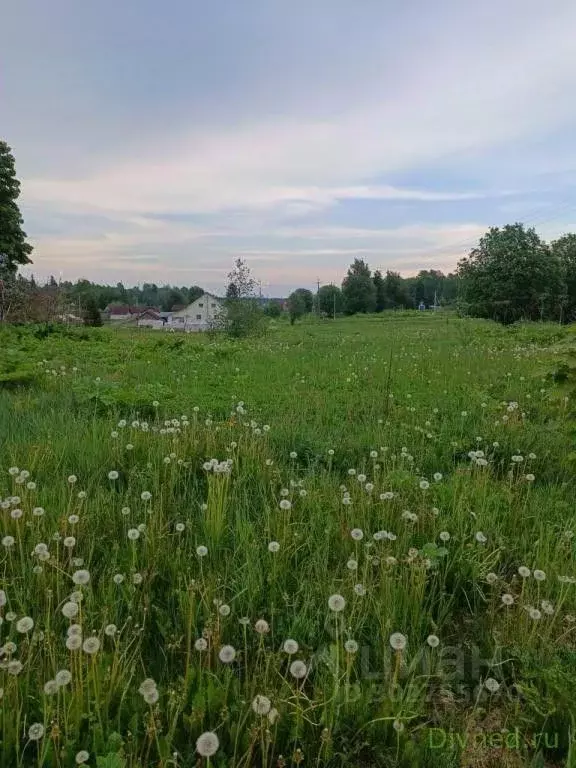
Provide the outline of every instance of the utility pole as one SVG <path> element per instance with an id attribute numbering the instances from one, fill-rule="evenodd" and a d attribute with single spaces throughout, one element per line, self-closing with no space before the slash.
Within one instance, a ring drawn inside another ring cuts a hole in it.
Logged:
<path id="1" fill-rule="evenodd" d="M 320 280 L 321 279 L 317 278 L 317 283 L 316 304 L 316 314 L 319 315 L 320 313 L 319 302 L 319 298 Z"/>
<path id="2" fill-rule="evenodd" d="M 333 318 L 335 321 L 336 317 L 336 294 L 337 293 L 333 292 Z"/>

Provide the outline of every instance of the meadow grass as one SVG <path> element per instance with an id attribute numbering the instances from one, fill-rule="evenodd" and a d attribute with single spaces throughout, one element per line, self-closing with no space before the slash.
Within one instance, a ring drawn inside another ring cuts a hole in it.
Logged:
<path id="1" fill-rule="evenodd" d="M 572 348 L 573 331 L 550 325 L 500 326 L 441 314 L 392 313 L 383 316 L 272 327 L 264 338 L 239 342 L 149 331 L 5 329 L 0 335 L 3 359 L 12 360 L 10 377 L 0 381 L 0 728 L 0 765 L 120 768 L 152 766 L 469 766 L 576 765 L 571 739 L 576 711 L 576 618 L 574 414 L 569 384 L 553 380 L 561 353 Z"/>

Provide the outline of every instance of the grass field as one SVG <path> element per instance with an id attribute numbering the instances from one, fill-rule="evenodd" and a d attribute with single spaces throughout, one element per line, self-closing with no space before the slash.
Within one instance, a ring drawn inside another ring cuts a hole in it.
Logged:
<path id="1" fill-rule="evenodd" d="M 120 768 L 214 766 L 438 766 L 446 768 L 576 765 L 572 736 L 576 728 L 576 572 L 575 419 L 570 372 L 564 364 L 576 339 L 572 330 L 550 325 L 499 326 L 438 314 L 392 313 L 382 316 L 273 327 L 263 339 L 235 342 L 194 336 L 78 329 L 55 332 L 25 328 L 0 331 L 0 690 L 0 765 Z"/>

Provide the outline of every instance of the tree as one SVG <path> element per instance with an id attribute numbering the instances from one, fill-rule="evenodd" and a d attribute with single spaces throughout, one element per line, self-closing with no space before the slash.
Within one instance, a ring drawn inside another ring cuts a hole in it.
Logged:
<path id="1" fill-rule="evenodd" d="M 565 304 L 563 308 L 562 321 L 569 322 L 576 320 L 576 234 L 569 233 L 563 236 L 551 244 L 551 250 L 553 255 L 559 260 L 566 289 L 566 293 Z"/>
<path id="2" fill-rule="evenodd" d="M 197 285 L 192 285 L 194 286 L 189 287 L 187 291 L 187 299 L 189 303 L 191 303 L 204 294 L 204 289 Z"/>
<path id="3" fill-rule="evenodd" d="M 399 273 L 388 270 L 384 279 L 385 308 L 396 309 L 408 308 L 413 306 L 408 290 L 406 282 Z"/>
<path id="4" fill-rule="evenodd" d="M 29 256 L 33 249 L 26 241 L 26 234 L 22 229 L 23 220 L 17 202 L 20 192 L 20 184 L 16 177 L 15 161 L 10 148 L 4 141 L 0 141 L 0 278 L 16 271 L 18 266 L 31 263 Z"/>
<path id="5" fill-rule="evenodd" d="M 369 266 L 362 259 L 355 259 L 353 263 L 350 267 L 342 285 L 342 291 L 344 298 L 346 314 L 354 314 L 358 312 L 365 313 L 375 311 L 376 305 L 376 288 L 373 282 Z"/>
<path id="6" fill-rule="evenodd" d="M 332 318 L 343 311 L 344 305 L 344 300 L 342 292 L 336 285 L 325 285 L 320 287 L 317 296 L 318 307 L 320 312 Z"/>
<path id="7" fill-rule="evenodd" d="M 288 309 L 291 325 L 293 325 L 297 319 L 300 319 L 306 312 L 306 305 L 304 296 L 300 290 L 296 290 L 290 294 L 287 301 L 288 303 Z"/>
<path id="8" fill-rule="evenodd" d="M 264 308 L 264 314 L 269 317 L 275 319 L 279 318 L 282 313 L 282 307 L 279 301 L 275 300 L 270 300 L 272 301 L 268 301 Z"/>
<path id="9" fill-rule="evenodd" d="M 375 312 L 382 312 L 386 307 L 386 303 L 387 299 L 386 294 L 386 286 L 380 270 L 376 270 L 374 273 L 373 280 L 376 292 L 376 299 Z"/>
<path id="10" fill-rule="evenodd" d="M 263 311 L 256 297 L 256 282 L 252 276 L 250 269 L 242 259 L 237 259 L 234 267 L 228 276 L 228 283 L 224 305 L 224 311 L 218 315 L 217 327 L 233 338 L 240 338 L 258 333 L 262 329 Z"/>
<path id="11" fill-rule="evenodd" d="M 311 291 L 307 289 L 303 288 L 298 288 L 293 292 L 301 296 L 305 309 L 305 313 L 309 313 L 312 312 L 314 305 L 314 297 Z"/>
<path id="12" fill-rule="evenodd" d="M 103 325 L 97 302 L 94 296 L 89 296 L 86 300 L 84 309 L 83 318 L 84 325 L 95 327 L 99 327 Z"/>
<path id="13" fill-rule="evenodd" d="M 491 318 L 506 324 L 522 319 L 534 320 L 559 318 L 565 301 L 565 287 L 559 257 L 539 237 L 533 228 L 526 229 L 522 223 L 516 223 L 502 228 L 493 227 L 480 240 L 479 245 L 470 252 L 469 256 L 460 261 L 458 267 L 461 289 L 461 306 L 472 316 Z"/>

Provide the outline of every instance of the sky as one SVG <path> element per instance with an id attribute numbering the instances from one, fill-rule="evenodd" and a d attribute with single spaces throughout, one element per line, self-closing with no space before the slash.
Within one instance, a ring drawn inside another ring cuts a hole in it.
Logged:
<path id="1" fill-rule="evenodd" d="M 31 272 L 41 279 L 53 274 L 66 280 L 85 278 L 105 283 L 199 285 L 216 292 L 222 291 L 235 258 L 245 259 L 266 295 L 286 295 L 291 289 L 341 281 L 353 258 L 363 258 L 374 269 L 393 269 L 407 275 L 432 267 L 449 272 L 489 227 L 524 221 L 550 240 L 576 228 L 576 2 L 570 0 L 486 0 L 480 4 L 458 0 L 193 0 L 99 0 L 98 4 L 69 0 L 17 0 L 2 10 L 4 34 L 0 48 L 0 136 L 12 147 L 22 185 L 20 206 L 34 251 Z"/>

